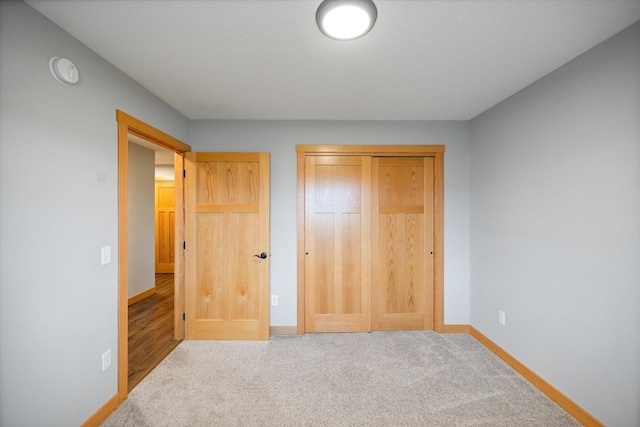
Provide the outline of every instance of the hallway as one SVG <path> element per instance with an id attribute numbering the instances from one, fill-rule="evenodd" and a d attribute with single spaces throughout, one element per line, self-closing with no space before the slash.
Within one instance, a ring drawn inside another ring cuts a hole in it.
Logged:
<path id="1" fill-rule="evenodd" d="M 129 306 L 128 335 L 129 356 L 128 363 L 128 391 L 130 391 L 156 367 L 181 341 L 174 339 L 174 274 L 155 274 L 156 293 Z"/>

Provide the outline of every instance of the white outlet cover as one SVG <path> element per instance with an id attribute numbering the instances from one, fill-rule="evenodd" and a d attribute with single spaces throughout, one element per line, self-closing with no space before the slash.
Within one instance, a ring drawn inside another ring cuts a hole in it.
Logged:
<path id="1" fill-rule="evenodd" d="M 104 371 L 110 367 L 111 365 L 111 348 L 104 353 L 102 355 L 102 371 Z"/>

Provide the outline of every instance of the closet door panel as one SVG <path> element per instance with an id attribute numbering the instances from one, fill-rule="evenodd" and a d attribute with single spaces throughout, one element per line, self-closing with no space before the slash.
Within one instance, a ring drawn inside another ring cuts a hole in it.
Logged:
<path id="1" fill-rule="evenodd" d="M 370 156 L 308 156 L 305 162 L 305 328 L 307 332 L 336 332 L 340 331 L 361 332 L 370 330 L 370 270 L 364 267 L 369 265 L 371 245 L 370 234 Z"/>
<path id="2" fill-rule="evenodd" d="M 373 242 L 372 285 L 372 330 L 394 330 L 433 329 L 432 299 L 433 287 L 432 237 L 433 233 L 433 159 L 429 157 L 423 158 L 388 158 L 373 158 L 372 203 Z"/>

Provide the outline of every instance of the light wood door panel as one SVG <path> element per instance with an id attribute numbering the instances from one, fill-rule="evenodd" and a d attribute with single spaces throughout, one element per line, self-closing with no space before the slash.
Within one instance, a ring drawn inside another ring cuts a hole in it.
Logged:
<path id="1" fill-rule="evenodd" d="M 155 181 L 155 269 L 156 273 L 174 273 L 175 242 L 175 181 Z"/>
<path id="2" fill-rule="evenodd" d="M 370 185 L 371 159 L 366 156 L 308 156 L 305 165 L 305 284 L 305 327 L 307 332 L 361 332 L 370 330 L 370 250 L 371 246 L 370 229 L 371 189 Z"/>
<path id="3" fill-rule="evenodd" d="M 254 256 L 263 253 L 269 254 L 269 153 L 186 153 L 185 161 L 186 262 L 186 339 L 269 339 L 269 258 L 264 259 Z"/>
<path id="4" fill-rule="evenodd" d="M 441 145 L 297 145 L 298 158 L 298 332 L 363 330 L 362 313 L 370 312 L 370 330 L 431 329 L 444 332 L 443 296 L 443 172 L 445 147 Z M 358 184 L 358 165 L 371 164 L 371 174 L 361 173 Z M 370 244 L 368 252 L 353 243 Z M 357 283 L 356 278 L 367 276 L 365 281 Z"/>
<path id="5" fill-rule="evenodd" d="M 389 158 L 373 158 L 372 207 L 373 238 L 372 269 L 372 330 L 382 330 L 433 329 L 433 158 Z"/>

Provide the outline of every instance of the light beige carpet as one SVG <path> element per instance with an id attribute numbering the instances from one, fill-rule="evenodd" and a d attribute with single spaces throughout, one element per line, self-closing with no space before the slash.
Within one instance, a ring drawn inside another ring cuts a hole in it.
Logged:
<path id="1" fill-rule="evenodd" d="M 302 336 L 277 336 L 266 342 L 184 341 L 145 379 L 130 393 L 128 399 L 105 421 L 104 426 L 506 426 L 577 426 L 581 425 L 468 334 L 438 334 L 428 331 L 405 332 L 401 331 L 364 334 L 309 334 Z"/>

